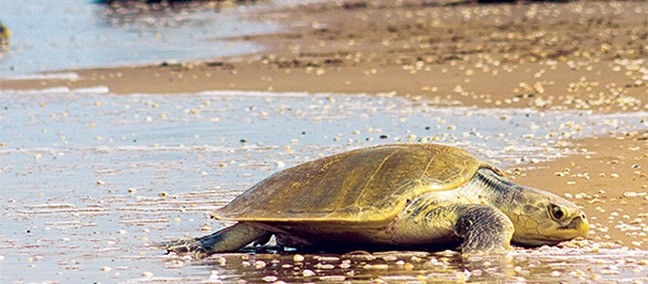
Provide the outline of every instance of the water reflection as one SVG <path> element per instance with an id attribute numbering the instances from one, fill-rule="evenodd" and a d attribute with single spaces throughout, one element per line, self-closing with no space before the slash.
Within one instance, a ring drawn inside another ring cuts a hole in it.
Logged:
<path id="1" fill-rule="evenodd" d="M 492 282 L 505 283 L 534 282 L 562 282 L 635 281 L 648 281 L 644 262 L 637 263 L 638 259 L 644 259 L 648 254 L 644 251 L 630 251 L 617 247 L 595 252 L 588 244 L 579 248 L 554 248 L 546 247 L 534 250 L 517 248 L 506 255 L 465 257 L 453 251 L 434 252 L 414 251 L 391 251 L 370 253 L 330 254 L 229 254 L 215 255 L 205 260 L 194 260 L 171 255 L 167 260 L 170 269 L 179 269 L 186 270 L 187 265 L 203 269 L 201 280 L 229 282 L 239 280 L 255 283 L 283 281 L 288 283 L 297 282 L 337 282 L 350 281 L 354 283 L 404 283 Z"/>

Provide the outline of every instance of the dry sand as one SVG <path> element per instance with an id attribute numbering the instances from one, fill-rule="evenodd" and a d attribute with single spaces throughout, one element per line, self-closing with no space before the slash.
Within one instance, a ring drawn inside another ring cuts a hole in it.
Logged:
<path id="1" fill-rule="evenodd" d="M 263 54 L 198 62 L 172 63 L 150 66 L 73 70 L 82 77 L 78 80 L 0 80 L 3 89 L 28 89 L 64 86 L 75 88 L 105 85 L 113 92 L 127 94 L 136 92 L 170 93 L 212 90 L 250 90 L 367 93 L 391 93 L 416 99 L 424 99 L 444 105 L 460 105 L 484 108 L 530 107 L 536 109 L 585 109 L 597 112 L 648 111 L 648 1 L 589 1 L 565 3 L 439 6 L 419 1 L 340 1 L 335 3 L 315 4 L 279 11 L 267 11 L 255 16 L 278 20 L 291 28 L 279 34 L 230 39 L 252 41 L 269 47 Z M 594 225 L 592 238 L 614 241 L 632 247 L 648 248 L 648 229 L 645 225 L 648 214 L 648 133 L 625 133 L 620 129 L 620 135 L 566 142 L 583 154 L 508 171 L 518 182 L 569 196 L 576 203 L 585 207 Z"/>

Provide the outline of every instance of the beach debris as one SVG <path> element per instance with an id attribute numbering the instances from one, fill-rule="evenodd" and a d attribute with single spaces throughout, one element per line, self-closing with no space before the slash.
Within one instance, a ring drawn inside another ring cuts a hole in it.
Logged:
<path id="1" fill-rule="evenodd" d="M 296 262 L 303 262 L 305 259 L 305 257 L 299 254 L 295 254 L 293 257 L 293 261 Z"/>

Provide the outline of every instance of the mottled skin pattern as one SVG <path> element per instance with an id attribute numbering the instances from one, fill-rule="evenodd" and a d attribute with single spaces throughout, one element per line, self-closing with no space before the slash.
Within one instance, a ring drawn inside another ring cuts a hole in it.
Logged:
<path id="1" fill-rule="evenodd" d="M 576 205 L 551 193 L 514 184 L 502 177 L 499 171 L 457 148 L 432 144 L 396 144 L 378 146 L 346 152 L 302 164 L 275 174 L 257 184 L 214 213 L 217 219 L 239 221 L 236 225 L 200 238 L 176 241 L 165 244 L 166 249 L 173 252 L 195 251 L 207 254 L 234 251 L 253 242 L 263 244 L 274 234 L 279 245 L 296 246 L 329 246 L 333 244 L 349 246 L 430 246 L 461 241 L 462 252 L 485 252 L 506 251 L 512 242 L 525 245 L 553 244 L 588 234 L 589 226 L 584 214 Z"/>

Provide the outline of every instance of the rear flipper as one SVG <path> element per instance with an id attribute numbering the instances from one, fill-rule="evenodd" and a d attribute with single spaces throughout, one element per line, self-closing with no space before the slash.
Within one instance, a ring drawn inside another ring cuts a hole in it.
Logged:
<path id="1" fill-rule="evenodd" d="M 160 245 L 169 252 L 180 253 L 194 252 L 199 253 L 210 254 L 222 252 L 230 252 L 235 251 L 257 240 L 261 240 L 262 243 L 270 233 L 263 229 L 255 227 L 247 223 L 239 223 L 208 235 L 192 239 L 184 239 L 167 242 Z"/>

